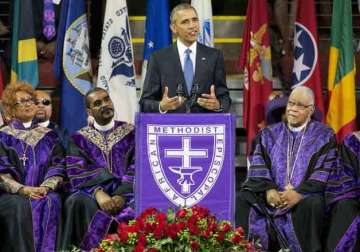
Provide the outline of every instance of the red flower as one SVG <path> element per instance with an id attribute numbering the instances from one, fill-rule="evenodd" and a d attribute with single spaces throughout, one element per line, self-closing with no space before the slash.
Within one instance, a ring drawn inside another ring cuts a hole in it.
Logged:
<path id="1" fill-rule="evenodd" d="M 146 238 L 144 234 L 140 234 L 139 238 L 137 242 L 137 245 L 141 245 L 145 247 L 147 245 L 147 241 Z"/>
<path id="2" fill-rule="evenodd" d="M 240 227 L 236 228 L 236 232 L 242 237 L 244 237 L 245 233 L 242 227 L 238 226 Z"/>
<path id="3" fill-rule="evenodd" d="M 219 233 L 216 237 L 216 239 L 219 243 L 220 242 L 224 240 L 224 234 L 223 233 Z"/>
<path id="4" fill-rule="evenodd" d="M 195 225 L 190 225 L 189 228 L 190 233 L 196 235 L 200 234 L 200 229 Z"/>
<path id="5" fill-rule="evenodd" d="M 162 213 L 158 213 L 160 214 L 157 214 L 156 219 L 159 223 L 164 222 L 166 222 L 167 218 L 166 214 Z"/>
<path id="6" fill-rule="evenodd" d="M 254 246 L 252 242 L 248 242 L 246 245 L 246 249 L 250 251 L 255 251 L 255 250 Z"/>
<path id="7" fill-rule="evenodd" d="M 224 223 L 222 226 L 221 224 L 220 231 L 225 232 L 225 233 L 230 231 L 232 228 L 230 224 L 228 223 Z"/>
<path id="8" fill-rule="evenodd" d="M 146 249 L 145 248 L 142 244 L 140 244 L 136 245 L 133 249 L 132 252 L 142 252 Z"/>
<path id="9" fill-rule="evenodd" d="M 157 225 L 155 224 L 157 223 L 145 223 L 144 225 L 144 229 L 145 233 L 153 233 Z"/>
<path id="10" fill-rule="evenodd" d="M 200 246 L 198 242 L 194 240 L 193 239 L 190 243 L 192 250 L 196 250 L 200 249 Z"/>
<path id="11" fill-rule="evenodd" d="M 231 241 L 235 244 L 239 244 L 241 241 L 242 240 L 240 236 L 235 234 L 231 239 Z"/>
<path id="12" fill-rule="evenodd" d="M 180 218 L 184 218 L 186 216 L 187 212 L 185 209 L 181 209 L 177 212 L 176 216 Z"/>
<path id="13" fill-rule="evenodd" d="M 127 231 L 133 233 L 137 233 L 139 231 L 139 227 L 138 227 L 137 223 L 130 225 L 127 227 Z"/>
<path id="14" fill-rule="evenodd" d="M 105 240 L 115 241 L 119 241 L 120 240 L 118 235 L 116 234 L 109 234 L 105 236 Z"/>
<path id="15" fill-rule="evenodd" d="M 163 230 L 163 227 L 159 226 L 157 226 L 154 231 L 153 233 L 156 240 L 157 238 L 157 240 L 161 239 L 163 232 L 164 228 Z"/>
<path id="16" fill-rule="evenodd" d="M 210 214 L 209 209 L 199 206 L 181 209 L 175 213 L 171 209 L 165 214 L 154 208 L 146 209 L 139 217 L 128 223 L 119 223 L 116 234 L 107 235 L 97 250 L 99 252 L 104 252 L 104 248 L 110 251 L 114 251 L 121 247 L 136 246 L 131 251 L 138 252 L 156 252 L 159 250 L 153 247 L 155 242 L 157 244 L 168 243 L 170 237 L 172 246 L 177 249 L 184 245 L 184 234 L 187 241 L 190 238 L 188 245 L 192 251 L 201 251 L 201 249 L 209 246 L 213 247 L 215 251 L 232 251 L 239 247 L 241 251 L 256 252 L 256 246 L 244 238 L 244 230 L 240 227 L 234 229 L 229 222 L 225 221 L 219 222 L 214 215 Z M 215 244 L 213 239 L 216 239 Z"/>

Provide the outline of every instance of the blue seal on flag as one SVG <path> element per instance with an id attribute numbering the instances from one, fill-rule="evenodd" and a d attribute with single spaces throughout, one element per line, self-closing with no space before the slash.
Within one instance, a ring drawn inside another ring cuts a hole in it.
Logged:
<path id="1" fill-rule="evenodd" d="M 83 15 L 73 21 L 73 23 L 67 28 L 64 40 L 64 47 L 63 66 L 64 72 L 71 85 L 81 93 L 84 94 L 92 87 L 92 80 L 90 56 L 89 44 L 88 31 L 86 17 L 87 16 Z"/>
<path id="2" fill-rule="evenodd" d="M 126 28 L 127 29 L 121 28 L 120 36 L 115 36 L 110 39 L 108 46 L 109 53 L 113 59 L 112 72 L 110 78 L 117 75 L 123 75 L 129 78 L 135 77 L 134 76 L 133 57 L 132 53 L 130 37 L 130 32 L 127 25 Z"/>
<path id="3" fill-rule="evenodd" d="M 295 24 L 294 51 L 294 64 L 292 76 L 292 88 L 302 85 L 312 76 L 318 60 L 318 53 L 316 41 L 312 34 L 305 26 L 300 23 L 296 22 Z"/>

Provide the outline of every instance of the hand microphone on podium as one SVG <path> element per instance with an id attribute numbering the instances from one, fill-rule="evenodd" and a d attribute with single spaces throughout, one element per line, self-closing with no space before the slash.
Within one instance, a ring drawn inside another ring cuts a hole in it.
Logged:
<path id="1" fill-rule="evenodd" d="M 184 92 L 183 85 L 180 83 L 177 85 L 176 94 L 178 97 L 180 102 L 182 103 L 184 99 L 185 94 Z"/>
<path id="2" fill-rule="evenodd" d="M 191 112 L 191 108 L 196 104 L 197 98 L 199 94 L 197 93 L 199 93 L 200 85 L 196 83 L 195 82 L 192 86 L 191 93 L 191 95 L 189 99 L 186 104 L 186 111 L 187 113 Z"/>

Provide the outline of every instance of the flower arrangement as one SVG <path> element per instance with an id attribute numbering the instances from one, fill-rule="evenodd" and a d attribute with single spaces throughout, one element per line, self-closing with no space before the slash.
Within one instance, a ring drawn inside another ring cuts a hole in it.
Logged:
<path id="1" fill-rule="evenodd" d="M 113 252 L 118 251 L 125 252 L 129 251 L 138 252 L 149 252 L 164 251 L 172 252 L 183 251 L 187 252 L 198 251 L 256 251 L 254 244 L 244 238 L 244 230 L 240 227 L 234 229 L 229 221 L 217 221 L 216 217 L 210 213 L 208 209 L 200 206 L 196 206 L 189 208 L 184 208 L 180 209 L 176 212 L 170 208 L 166 215 L 154 208 L 148 208 L 137 218 L 126 223 L 119 223 L 116 234 L 109 234 L 100 244 L 96 251 L 99 252 Z"/>

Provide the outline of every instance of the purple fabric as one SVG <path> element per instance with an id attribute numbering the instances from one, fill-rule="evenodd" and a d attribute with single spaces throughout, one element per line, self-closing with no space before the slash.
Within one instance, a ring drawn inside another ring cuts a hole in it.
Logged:
<path id="1" fill-rule="evenodd" d="M 18 162 L 16 163 L 7 156 L 0 156 L 0 173 L 5 174 L 10 173 L 16 181 L 24 185 L 38 187 L 47 178 L 53 176 L 65 176 L 65 169 L 63 163 L 63 158 L 60 153 L 54 152 L 55 146 L 59 144 L 58 136 L 54 131 L 34 126 L 26 130 L 23 128 L 22 124 L 17 121 L 12 121 L 9 126 L 5 126 L 0 131 L 0 141 L 9 148 L 15 150 L 16 156 Z M 61 201 L 58 194 L 51 192 L 43 199 L 35 200 L 31 200 L 32 208 L 33 232 L 36 252 L 45 251 L 55 251 L 57 229 L 61 211 Z M 22 163 L 19 159 L 25 151 L 28 159 L 23 167 Z M 31 130 L 30 137 L 20 138 L 19 134 L 28 134 Z M 37 142 L 33 142 L 34 138 L 37 138 Z"/>
<path id="2" fill-rule="evenodd" d="M 31 200 L 32 206 L 32 213 L 33 227 L 34 239 L 36 251 L 55 251 L 56 240 L 57 234 L 57 228 L 59 225 L 59 213 L 61 213 L 61 200 L 59 195 L 55 193 L 50 192 L 45 198 L 37 200 Z"/>
<path id="3" fill-rule="evenodd" d="M 278 118 L 279 115 L 274 113 L 279 110 L 283 110 L 284 113 L 287 105 L 288 99 L 287 95 L 283 97 L 275 98 L 267 102 L 265 108 L 265 116 L 267 124 L 269 125 L 280 122 L 282 118 Z"/>
<path id="4" fill-rule="evenodd" d="M 93 127 L 85 127 L 72 136 L 74 146 L 69 148 L 75 148 L 81 151 L 75 154 L 69 153 L 66 158 L 67 171 L 71 184 L 71 191 L 74 193 L 81 192 L 85 193 L 94 199 L 93 192 L 95 188 L 102 187 L 104 191 L 111 195 L 120 187 L 126 183 L 132 186 L 134 179 L 134 165 L 128 159 L 135 147 L 135 133 L 132 126 L 123 122 L 116 121 L 114 129 L 104 133 L 99 132 Z M 90 224 L 81 244 L 81 248 L 85 250 L 89 250 L 98 246 L 99 241 L 104 238 L 112 221 L 117 220 L 126 220 L 134 218 L 134 211 L 131 207 L 134 196 L 133 191 L 121 194 L 127 199 L 125 206 L 116 216 L 112 216 L 100 210 L 97 211 Z M 105 172 L 112 179 L 88 186 L 84 186 L 87 182 L 97 179 Z M 105 153 L 108 146 L 112 146 L 109 153 Z M 108 145 L 104 145 L 107 141 Z"/>
<path id="5" fill-rule="evenodd" d="M 83 239 L 82 244 L 81 242 L 80 248 L 86 251 L 88 251 L 93 248 L 96 248 L 101 240 L 107 233 L 110 227 L 113 218 L 106 213 L 102 211 L 98 210 L 92 220 L 89 226 L 88 231 Z"/>
<path id="6" fill-rule="evenodd" d="M 106 155 L 99 145 L 86 136 L 78 132 L 72 136 L 75 144 L 79 149 L 84 151 L 87 156 L 93 159 L 93 163 L 88 162 L 84 157 L 68 155 L 66 159 L 67 171 L 73 188 L 77 188 L 83 183 L 96 177 L 104 170 L 112 171 L 110 172 L 121 181 L 121 178 L 128 173 L 134 173 L 132 164 L 125 167 L 127 160 L 126 160 L 128 152 L 133 151 L 135 143 L 134 131 L 130 131 L 125 136 L 118 138 L 108 155 L 110 158 L 112 166 L 108 167 Z M 102 138 L 101 133 L 96 130 L 92 127 L 87 127 L 81 130 L 87 134 L 98 138 Z M 123 122 L 116 122 L 115 129 L 119 129 L 123 126 Z"/>
<path id="7" fill-rule="evenodd" d="M 53 0 L 44 0 L 43 22 L 43 33 L 47 40 L 51 40 L 55 35 L 56 34 L 55 23 L 55 12 L 53 4 Z"/>
<path id="8" fill-rule="evenodd" d="M 327 196 L 327 204 L 330 205 L 340 200 L 345 199 L 356 198 L 360 197 L 360 176 L 356 176 L 356 173 L 360 175 L 360 141 L 358 132 L 355 132 L 348 135 L 343 141 L 342 145 L 340 146 L 341 154 L 341 158 L 337 169 L 331 175 L 328 182 L 326 190 Z M 353 156 L 355 158 L 345 157 L 349 155 Z M 349 160 L 342 160 L 346 158 Z"/>
<path id="9" fill-rule="evenodd" d="M 349 252 L 353 251 L 353 249 L 356 243 L 357 239 L 360 239 L 359 237 L 360 231 L 360 216 L 357 216 L 353 221 L 352 223 L 346 232 L 341 239 L 334 251 L 335 252 Z"/>
<path id="10" fill-rule="evenodd" d="M 260 242 L 264 251 L 268 249 L 269 243 L 268 228 L 268 224 L 266 219 L 263 214 L 260 214 L 253 208 L 250 209 L 249 218 L 249 235 L 248 233 L 249 239 L 254 240 L 260 239 Z"/>
<path id="11" fill-rule="evenodd" d="M 305 183 L 310 183 L 314 181 L 326 182 L 337 160 L 336 154 L 333 150 L 327 151 L 320 151 L 329 143 L 334 140 L 334 134 L 330 128 L 318 122 L 310 121 L 305 130 L 293 135 L 287 127 L 285 123 L 278 123 L 264 129 L 261 133 L 261 144 L 257 144 L 254 153 L 249 157 L 250 165 L 248 173 L 248 181 L 252 180 L 257 181 L 261 179 L 280 191 L 284 191 L 287 184 L 287 162 L 290 162 L 289 168 L 293 168 L 293 173 L 290 177 L 290 181 L 295 190 L 304 187 Z M 286 211 L 267 209 L 270 215 L 274 217 L 275 224 L 288 242 L 292 251 L 301 251 L 300 245 L 294 230 L 291 218 L 291 209 Z M 267 231 L 268 225 L 265 225 L 266 219 L 261 209 L 257 209 L 257 215 L 252 214 L 248 229 L 256 233 L 264 244 L 266 250 L 268 242 Z M 287 160 L 289 139 L 291 145 L 293 142 L 293 157 Z M 270 161 L 266 162 L 263 152 L 265 152 Z M 316 160 L 312 159 L 316 153 L 317 155 Z M 308 193 L 302 193 L 306 198 Z M 261 192 L 261 187 L 256 189 Z M 251 207 L 255 208 L 258 206 L 254 205 Z M 248 186 L 252 186 L 249 181 Z"/>
<path id="12" fill-rule="evenodd" d="M 125 221 L 131 220 L 131 219 L 135 218 L 135 213 L 133 209 L 128 206 L 120 211 L 117 215 L 113 217 L 104 212 L 105 211 L 98 210 L 94 216 L 89 226 L 88 231 L 85 235 L 81 244 L 80 248 L 86 251 L 90 250 L 97 247 L 99 243 L 108 232 L 111 225 L 114 220 L 118 223 Z"/>
<path id="13" fill-rule="evenodd" d="M 154 207 L 166 211 L 169 207 L 176 208 L 183 205 L 188 207 L 197 204 L 207 207 L 220 218 L 234 222 L 234 215 L 235 188 L 234 179 L 234 146 L 235 118 L 229 114 L 161 114 L 139 113 L 136 120 L 136 175 L 136 211 L 137 215 L 149 207 Z"/>
<path id="14" fill-rule="evenodd" d="M 260 239 L 261 244 L 263 250 L 269 250 L 269 232 L 270 224 L 258 206 L 254 205 L 250 210 L 249 217 L 249 234 L 248 234 L 251 239 Z M 291 215 L 290 211 L 286 211 L 278 210 L 273 211 L 273 209 L 267 208 L 266 210 L 270 216 L 273 216 L 274 222 L 278 229 L 282 234 L 282 235 L 287 241 L 292 251 L 297 252 L 302 252 L 301 247 L 294 230 L 292 222 Z"/>
<path id="15" fill-rule="evenodd" d="M 279 123 L 269 127 L 262 132 L 262 143 L 271 160 L 271 177 L 277 185 L 279 190 L 284 190 L 286 185 L 287 167 L 287 148 L 289 139 L 294 142 L 293 153 L 299 153 L 297 156 L 290 160 L 290 167 L 293 167 L 293 176 L 291 176 L 290 181 L 295 188 L 301 185 L 304 180 L 307 173 L 307 166 L 314 153 L 318 152 L 333 136 L 333 132 L 326 126 L 320 123 L 311 120 L 306 129 L 304 134 L 304 130 L 293 137 L 285 123 Z M 316 161 L 315 168 L 311 178 L 312 180 L 326 181 L 330 171 L 330 167 L 324 170 L 324 166 L 323 161 L 325 160 L 325 156 L 320 156 Z M 253 165 L 252 160 L 255 159 L 250 157 L 251 166 Z M 318 172 L 318 169 L 322 169 L 324 171 Z"/>

